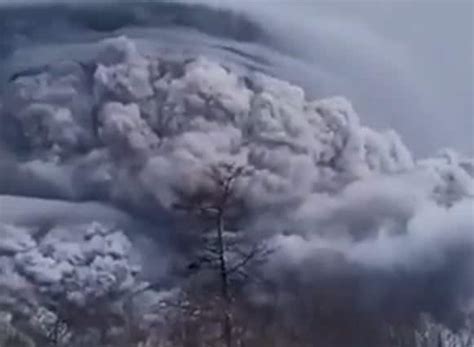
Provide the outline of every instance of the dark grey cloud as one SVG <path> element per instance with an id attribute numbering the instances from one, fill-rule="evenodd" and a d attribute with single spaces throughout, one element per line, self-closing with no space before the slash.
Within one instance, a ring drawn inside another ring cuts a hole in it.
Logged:
<path id="1" fill-rule="evenodd" d="M 224 59 L 236 59 L 237 55 L 218 48 L 224 46 L 267 61 L 270 65 L 257 67 L 304 86 L 315 96 L 345 95 L 352 100 L 365 121 L 378 128 L 393 128 L 399 132 L 414 151 L 423 155 L 443 147 L 453 147 L 472 154 L 473 110 L 473 70 L 472 3 L 468 1 L 440 2 L 419 1 L 415 2 L 338 2 L 334 3 L 278 2 L 271 6 L 257 3 L 222 1 L 160 1 L 121 5 L 119 1 L 102 2 L 110 15 L 104 20 L 94 9 L 94 2 L 82 3 L 80 11 L 75 1 L 40 1 L 24 3 L 63 3 L 76 5 L 73 10 L 56 5 L 57 17 L 51 21 L 49 16 L 41 17 L 40 10 L 29 10 L 34 19 L 26 25 L 14 24 L 13 28 L 21 28 L 24 42 L 30 36 L 37 42 L 42 40 L 61 42 L 82 41 L 88 37 L 133 27 L 135 35 L 143 35 L 136 28 L 171 28 L 172 35 L 159 30 L 150 35 L 164 47 L 189 46 L 179 33 L 181 29 L 198 31 L 205 34 L 196 36 L 200 42 L 192 50 L 220 56 Z M 284 54 L 277 58 L 268 47 L 272 47 Z M 67 30 L 51 30 L 52 23 Z M 256 45 L 239 45 L 242 40 Z M 7 47 L 9 40 L 3 39 L 3 45 Z M 215 9 L 211 11 L 202 5 L 210 6 Z M 224 40 L 217 43 L 213 37 Z M 26 19 L 28 11 L 22 10 Z M 3 35 L 9 32 L 3 28 Z"/>

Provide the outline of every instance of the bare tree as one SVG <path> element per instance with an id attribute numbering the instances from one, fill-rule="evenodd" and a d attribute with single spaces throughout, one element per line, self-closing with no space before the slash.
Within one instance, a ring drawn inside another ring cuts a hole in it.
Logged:
<path id="1" fill-rule="evenodd" d="M 211 166 L 207 172 L 210 184 L 207 188 L 191 194 L 182 194 L 180 202 L 176 204 L 175 208 L 195 217 L 201 221 L 202 232 L 196 258 L 188 267 L 192 272 L 211 268 L 217 276 L 219 288 L 219 295 L 223 305 L 222 328 L 222 337 L 226 347 L 234 347 L 233 336 L 233 325 L 231 312 L 232 296 L 231 287 L 233 279 L 248 277 L 247 269 L 253 263 L 264 260 L 270 251 L 267 247 L 257 242 L 251 245 L 243 241 L 239 225 L 245 214 L 245 203 L 237 188 L 239 181 L 243 178 L 250 178 L 252 173 L 248 168 L 231 163 L 224 162 Z"/>

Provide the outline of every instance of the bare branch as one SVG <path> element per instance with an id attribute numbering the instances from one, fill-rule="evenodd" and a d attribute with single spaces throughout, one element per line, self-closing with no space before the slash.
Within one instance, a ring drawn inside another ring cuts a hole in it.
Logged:
<path id="1" fill-rule="evenodd" d="M 240 270 L 246 266 L 253 261 L 260 261 L 266 257 L 274 251 L 266 246 L 258 245 L 254 245 L 249 252 L 242 252 L 238 250 L 236 251 L 244 258 L 231 268 L 229 268 L 228 273 L 231 274 L 236 271 Z"/>

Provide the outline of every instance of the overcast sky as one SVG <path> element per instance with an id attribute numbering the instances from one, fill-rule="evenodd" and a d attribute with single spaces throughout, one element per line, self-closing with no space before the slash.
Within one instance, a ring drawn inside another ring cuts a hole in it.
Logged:
<path id="1" fill-rule="evenodd" d="M 210 1 L 210 3 L 236 7 L 259 18 L 265 26 L 271 28 L 270 32 L 283 38 L 281 45 L 287 45 L 290 52 L 309 60 L 319 68 L 333 74 L 335 82 L 329 92 L 346 94 L 352 100 L 363 119 L 380 128 L 393 127 L 400 131 L 410 146 L 418 153 L 425 154 L 446 146 L 473 153 L 474 116 L 473 109 L 473 2 L 450 0 L 430 1 L 426 0 L 410 1 L 334 1 L 330 2 L 298 1 L 268 1 L 232 3 L 228 1 Z"/>
<path id="2" fill-rule="evenodd" d="M 473 70 L 473 5 L 473 1 L 441 1 L 393 1 L 382 4 L 375 1 L 360 2 L 356 5 L 337 6 L 345 14 L 357 18 L 371 26 L 373 30 L 387 39 L 402 45 L 412 68 L 413 76 L 421 95 L 423 105 L 429 117 L 433 117 L 432 126 L 439 129 L 430 129 L 435 137 L 441 139 L 442 145 L 451 143 L 457 147 L 472 151 L 474 126 L 473 97 L 474 99 L 473 84 L 474 75 Z"/>

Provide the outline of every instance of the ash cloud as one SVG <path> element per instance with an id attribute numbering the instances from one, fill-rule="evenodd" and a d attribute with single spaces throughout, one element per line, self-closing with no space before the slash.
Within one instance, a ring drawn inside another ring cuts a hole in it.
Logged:
<path id="1" fill-rule="evenodd" d="M 69 0 L 65 1 L 22 1 L 22 6 L 13 6 L 9 3 L 0 4 L 2 52 L 5 58 L 0 71 L 7 78 L 12 65 L 17 69 L 26 69 L 43 64 L 48 64 L 59 56 L 84 57 L 85 43 L 113 35 L 126 34 L 163 51 L 197 52 L 225 61 L 234 61 L 251 68 L 260 70 L 302 86 L 314 97 L 343 94 L 356 104 L 366 123 L 377 128 L 392 127 L 402 134 L 415 155 L 427 155 L 439 146 L 453 146 L 472 154 L 472 84 L 469 77 L 472 72 L 472 46 L 470 38 L 472 13 L 472 4 L 466 2 L 427 4 L 422 3 L 354 4 L 347 2 L 334 4 L 314 3 L 302 4 L 282 3 L 272 8 L 263 5 L 225 1 L 139 1 L 135 2 L 111 1 L 98 2 Z M 419 30 L 419 22 L 424 22 L 425 30 Z M 423 139 L 418 136 L 420 131 L 424 132 Z M 439 22 L 450 24 L 440 27 Z M 290 33 L 286 27 L 295 28 Z"/>
<path id="2" fill-rule="evenodd" d="M 21 76 L 10 82 L 2 99 L 2 124 L 14 124 L 16 133 L 21 136 L 21 149 L 13 136 L 4 136 L 11 155 L 2 161 L 8 169 L 2 171 L 2 179 L 9 179 L 1 190 L 10 194 L 38 195 L 67 200 L 102 200 L 148 217 L 172 215 L 171 207 L 177 200 L 176 191 L 192 193 L 208 184 L 204 172 L 212 164 L 221 161 L 234 162 L 251 167 L 254 174 L 239 186 L 253 215 L 247 227 L 249 236 L 274 244 L 276 251 L 265 268 L 266 276 L 277 285 L 284 285 L 287 272 L 298 274 L 298 283 L 324 296 L 346 283 L 352 294 L 344 302 L 344 311 L 360 308 L 400 318 L 426 311 L 447 322 L 471 300 L 474 287 L 472 275 L 473 226 L 473 161 L 448 150 L 430 159 L 415 160 L 394 131 L 379 132 L 362 125 L 349 100 L 338 98 L 309 101 L 301 88 L 258 72 L 242 72 L 203 57 L 176 59 L 144 56 L 130 39 L 121 37 L 106 40 L 86 64 L 63 62 L 31 75 Z M 171 224 L 162 224 L 154 236 L 168 241 L 168 257 L 179 259 L 179 245 L 171 246 L 173 242 L 183 241 Z M 101 212 L 92 206 L 83 211 L 84 219 L 121 220 L 117 211 Z M 28 224 L 27 219 L 7 208 L 2 214 L 3 222 L 13 221 L 18 225 Z M 28 208 L 28 199 L 2 197 L 2 206 Z M 71 214 L 62 202 L 63 212 L 51 206 L 61 224 Z M 16 245 L 27 245 L 30 236 L 20 231 Z M 40 204 L 38 216 L 46 215 L 49 202 Z M 325 298 L 337 308 L 342 306 L 337 296 Z M 2 246 L 12 249 L 11 243 Z"/>
<path id="3" fill-rule="evenodd" d="M 267 63 L 233 53 L 232 60 L 207 48 L 174 54 L 143 39 L 121 37 L 94 41 L 134 21 L 101 30 L 89 25 L 86 42 L 69 45 L 61 56 L 40 55 L 46 64 L 15 73 L 5 84 L 0 99 L 1 148 L 0 195 L 2 234 L 0 249 L 9 252 L 1 275 L 22 283 L 24 274 L 11 270 L 15 267 L 34 275 L 49 272 L 38 265 L 45 264 L 55 272 L 64 270 L 61 247 L 88 248 L 86 239 L 62 241 L 64 237 L 92 221 L 120 226 L 144 259 L 145 276 L 179 287 L 179 274 L 173 273 L 187 255 L 183 253 L 192 239 L 178 227 L 171 208 L 181 192 L 191 193 L 207 186 L 205 169 L 221 160 L 251 167 L 253 175 L 238 186 L 252 215 L 244 229 L 249 237 L 272 244 L 276 250 L 262 270 L 271 287 L 304 293 L 310 302 L 324 302 L 352 322 L 362 312 L 365 319 L 404 319 L 426 311 L 444 323 L 453 324 L 473 298 L 474 204 L 474 159 L 447 150 L 427 159 L 416 159 L 397 132 L 376 130 L 364 125 L 348 99 L 340 97 L 312 100 L 304 89 L 270 75 L 271 67 L 255 67 Z M 58 241 L 51 260 L 42 252 L 42 244 L 33 237 L 44 225 L 53 231 L 49 237 Z M 261 35 L 257 27 L 246 37 L 233 37 L 247 43 L 246 50 L 263 53 L 250 43 Z M 256 300 L 269 293 L 253 293 Z M 201 42 L 223 43 L 207 38 Z M 27 252 L 19 258 L 10 254 Z M 15 58 L 23 55 L 12 51 Z"/>

